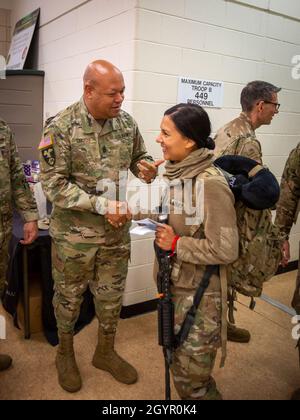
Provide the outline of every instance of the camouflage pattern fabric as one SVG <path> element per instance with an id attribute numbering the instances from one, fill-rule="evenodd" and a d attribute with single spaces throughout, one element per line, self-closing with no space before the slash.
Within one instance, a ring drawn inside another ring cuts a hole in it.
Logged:
<path id="1" fill-rule="evenodd" d="M 202 279 L 207 264 L 224 264 L 236 258 L 238 237 L 237 232 L 233 196 L 223 175 L 213 164 L 213 154 L 206 149 L 197 149 L 181 162 L 173 163 L 167 163 L 165 177 L 169 180 L 180 179 L 183 184 L 183 189 L 181 197 L 185 197 L 187 185 L 182 180 L 187 179 L 193 179 L 191 195 L 193 207 L 197 209 L 199 205 L 196 200 L 196 179 L 203 182 L 203 200 L 205 204 L 203 218 L 195 218 L 195 222 L 191 225 L 187 224 L 187 218 L 192 216 L 187 214 L 182 200 L 176 199 L 175 185 L 170 190 L 170 211 L 168 223 L 180 237 L 178 241 L 171 274 L 171 293 L 174 304 L 175 322 L 175 333 L 178 333 L 188 311 L 192 305 L 196 291 Z M 221 345 L 221 320 L 222 312 L 221 283 L 219 274 L 212 274 L 208 288 L 207 288 L 197 309 L 195 319 L 188 336 L 182 345 L 176 349 L 171 367 L 174 381 L 178 394 L 183 399 L 211 400 L 222 399 L 211 376 L 214 365 L 217 350 Z M 220 239 L 223 231 L 227 241 L 223 244 Z M 222 210 L 215 209 L 218 202 L 222 202 Z M 184 210 L 178 215 L 178 208 Z"/>
<path id="2" fill-rule="evenodd" d="M 12 132 L 6 123 L 0 119 L 0 293 L 3 291 L 7 267 L 8 255 L 8 245 L 10 240 L 12 229 L 12 225 L 13 207 L 21 214 L 24 221 L 27 222 L 38 220 L 38 215 L 35 201 L 25 178 L 21 162 L 19 158 L 17 148 L 14 141 Z"/>
<path id="3" fill-rule="evenodd" d="M 214 139 L 216 146 L 214 152 L 215 156 L 218 157 L 225 155 L 238 155 L 250 158 L 262 164 L 262 153 L 261 146 L 257 138 L 254 130 L 249 119 L 246 114 L 242 112 L 239 117 L 233 120 L 218 130 Z"/>
<path id="4" fill-rule="evenodd" d="M 124 201 L 125 197 L 120 196 L 119 172 L 131 170 L 137 177 L 138 173 L 137 163 L 143 159 L 153 162 L 152 158 L 147 155 L 143 140 L 135 122 L 130 115 L 122 111 L 118 117 L 101 123 L 96 121 L 89 113 L 82 99 L 47 121 L 40 145 L 41 175 L 42 186 L 47 197 L 53 204 L 50 226 L 50 231 L 53 241 L 53 275 L 55 286 L 54 304 L 58 328 L 63 332 L 71 332 L 79 314 L 83 291 L 89 286 L 94 296 L 97 316 L 103 328 L 109 332 L 115 329 L 119 316 L 130 251 L 129 222 L 119 229 L 113 228 L 103 216 L 108 198 Z M 116 197 L 101 197 L 107 186 L 113 182 L 116 186 Z M 100 212 L 96 203 L 100 203 Z"/>
<path id="5" fill-rule="evenodd" d="M 217 352 L 216 348 L 220 347 L 221 341 L 221 292 L 213 292 L 209 293 L 205 293 L 198 308 L 193 325 L 186 341 L 175 351 L 173 361 L 171 368 L 176 389 L 181 399 L 199 399 L 197 400 L 210 399 L 215 400 L 221 398 L 211 374 L 214 367 Z M 175 308 L 175 334 L 179 331 L 188 310 L 191 306 L 193 302 L 193 295 L 187 296 L 179 296 L 173 287 L 173 300 Z"/>
<path id="6" fill-rule="evenodd" d="M 281 189 L 279 202 L 277 203 L 275 223 L 286 238 L 288 239 L 293 223 L 297 221 L 298 213 L 299 212 L 300 198 L 300 142 L 296 148 L 292 150 L 286 163 L 281 182 Z M 299 259 L 298 274 L 296 284 L 296 288 L 293 299 L 292 304 L 298 315 L 300 312 L 300 257 Z"/>
<path id="7" fill-rule="evenodd" d="M 281 258 L 281 251 L 280 251 L 282 240 L 279 236 L 279 232 L 272 222 L 271 210 L 253 210 L 246 207 L 241 203 L 237 203 L 236 208 L 239 236 L 239 258 L 227 267 L 228 283 L 229 287 L 233 287 L 239 292 L 247 296 L 256 297 L 261 295 L 264 282 L 271 278 L 275 273 Z M 245 113 L 241 113 L 239 117 L 227 124 L 218 131 L 215 137 L 216 148 L 215 153 L 216 157 L 227 155 L 238 155 L 247 157 L 253 159 L 262 165 L 262 153 L 260 144 L 251 125 L 250 121 Z"/>
<path id="8" fill-rule="evenodd" d="M 193 325 L 186 340 L 181 347 L 181 352 L 190 356 L 213 352 L 221 346 L 221 291 L 211 291 L 211 290 L 205 293 L 198 308 Z M 194 289 L 190 295 L 181 295 L 179 290 L 174 287 L 172 289 L 174 307 L 175 305 L 175 333 L 178 333 L 185 318 L 187 312 L 192 305 L 195 290 Z M 212 281 L 215 285 L 218 281 L 214 279 Z"/>
<path id="9" fill-rule="evenodd" d="M 187 355 L 182 351 L 178 350 L 175 354 L 171 369 L 173 376 L 174 384 L 179 395 L 182 400 L 222 400 L 221 394 L 218 391 L 214 380 L 211 376 L 211 373 L 214 367 L 217 352 L 206 353 L 193 356 Z"/>
<path id="10" fill-rule="evenodd" d="M 122 304 L 122 300 L 128 268 L 128 261 L 130 253 L 128 244 L 121 244 L 108 246 L 104 245 L 95 245 L 53 240 L 52 245 L 52 254 L 53 274 L 55 281 L 55 290 L 53 302 L 58 328 L 60 332 L 69 333 L 73 332 L 76 321 L 79 315 L 81 304 L 83 300 L 82 296 L 88 286 L 93 294 L 96 313 L 102 327 L 107 333 L 111 333 L 115 332 Z"/>
<path id="11" fill-rule="evenodd" d="M 124 201 L 126 197 L 120 197 L 119 171 L 127 172 L 129 168 L 137 176 L 139 172 L 137 165 L 139 161 L 143 159 L 153 162 L 152 158 L 147 155 L 143 140 L 136 124 L 130 115 L 122 111 L 119 117 L 106 121 L 103 128 L 88 112 L 83 100 L 81 100 L 47 121 L 44 131 L 43 138 L 40 144 L 41 178 L 43 189 L 47 197 L 54 205 L 50 227 L 50 234 L 57 239 L 66 240 L 70 242 L 93 243 L 103 243 L 103 237 L 107 243 L 117 243 L 128 231 L 130 224 L 125 225 L 122 229 L 115 230 L 107 223 L 96 208 L 96 202 L 100 201 L 103 206 L 103 214 L 107 199 L 101 196 L 108 185 L 116 184 L 116 197 L 109 198 Z"/>
<path id="12" fill-rule="evenodd" d="M 278 229 L 272 223 L 270 210 L 265 210 L 261 211 L 249 209 L 240 202 L 236 204 L 237 221 L 239 233 L 239 242 L 240 246 L 238 259 L 227 267 L 228 279 L 228 285 L 234 287 L 235 290 L 249 297 L 259 297 L 263 289 L 263 283 L 268 280 L 274 275 L 281 260 L 281 250 L 282 239 Z"/>

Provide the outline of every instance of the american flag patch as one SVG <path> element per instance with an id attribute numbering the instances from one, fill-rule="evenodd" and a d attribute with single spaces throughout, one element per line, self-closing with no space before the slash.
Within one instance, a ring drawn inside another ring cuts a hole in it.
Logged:
<path id="1" fill-rule="evenodd" d="M 48 136 L 42 139 L 39 145 L 38 149 L 40 150 L 50 147 L 52 144 L 53 146 L 53 140 L 51 135 Z"/>

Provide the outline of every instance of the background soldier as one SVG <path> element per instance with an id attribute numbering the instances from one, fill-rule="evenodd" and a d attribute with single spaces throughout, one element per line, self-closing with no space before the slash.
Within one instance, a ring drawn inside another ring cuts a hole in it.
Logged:
<path id="1" fill-rule="evenodd" d="M 124 198 L 120 198 L 119 172 L 130 170 L 136 175 L 148 182 L 155 178 L 160 161 L 155 163 L 147 153 L 136 123 L 130 115 L 121 110 L 125 88 L 122 73 L 110 63 L 103 61 L 95 61 L 89 65 L 84 74 L 84 94 L 80 100 L 46 122 L 43 138 L 39 147 L 41 154 L 42 183 L 46 196 L 54 204 L 50 225 L 53 247 L 53 274 L 55 286 L 54 306 L 58 329 L 59 345 L 56 361 L 60 386 L 71 393 L 81 389 L 81 378 L 75 359 L 73 348 L 73 336 L 74 326 L 78 317 L 83 294 L 88 286 L 93 294 L 96 312 L 99 322 L 98 343 L 93 359 L 93 365 L 97 368 L 110 372 L 118 381 L 129 384 L 137 381 L 137 371 L 114 351 L 114 338 L 121 308 L 130 252 L 130 238 L 129 231 L 131 215 Z M 117 197 L 109 199 L 100 195 L 105 191 L 106 182 L 115 182 Z"/>
<path id="2" fill-rule="evenodd" d="M 0 120 L 0 297 L 3 295 L 9 256 L 8 252 L 12 231 L 13 207 L 20 213 L 24 221 L 24 238 L 20 243 L 27 245 L 33 242 L 36 238 L 38 234 L 37 222 L 38 216 L 36 204 L 32 194 L 24 176 L 22 164 L 21 164 L 11 130 L 3 120 Z M 12 360 L 9 356 L 0 354 L 0 371 L 7 369 L 11 365 Z"/>
<path id="3" fill-rule="evenodd" d="M 262 152 L 260 143 L 256 137 L 255 130 L 261 126 L 270 124 L 275 114 L 279 112 L 280 105 L 278 102 L 277 93 L 282 89 L 263 81 L 252 81 L 241 92 L 241 99 L 242 112 L 239 117 L 231 121 L 218 130 L 214 140 L 216 145 L 215 154 L 218 157 L 224 155 L 241 155 L 253 159 L 262 165 Z M 248 241 L 251 242 L 253 235 L 257 230 L 257 226 L 263 223 L 268 225 L 272 223 L 271 214 L 270 210 L 257 211 L 246 208 L 243 217 L 244 223 L 248 228 L 246 233 Z M 247 330 L 238 328 L 228 322 L 228 340 L 238 342 L 249 342 L 250 338 L 250 334 Z"/>
<path id="4" fill-rule="evenodd" d="M 277 207 L 275 223 L 279 226 L 281 232 L 285 235 L 286 239 L 283 245 L 283 259 L 281 265 L 286 266 L 290 258 L 290 253 L 289 236 L 293 223 L 296 223 L 300 207 L 300 142 L 297 147 L 291 152 L 287 161 L 285 167 L 282 177 L 281 186 L 281 195 Z M 300 259 L 299 257 L 298 274 L 296 284 L 296 288 L 292 302 L 292 306 L 296 311 L 299 316 L 300 314 Z M 293 394 L 292 399 L 296 400 L 300 400 L 300 388 Z M 300 342 L 298 342 L 299 359 L 300 361 L 300 348 L 299 346 Z"/>

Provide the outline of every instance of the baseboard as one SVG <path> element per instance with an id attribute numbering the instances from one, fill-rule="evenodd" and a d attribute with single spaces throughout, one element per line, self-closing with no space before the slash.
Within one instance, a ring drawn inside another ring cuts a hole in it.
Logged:
<path id="1" fill-rule="evenodd" d="M 144 302 L 132 305 L 127 306 L 123 306 L 121 311 L 120 318 L 124 319 L 154 311 L 157 309 L 157 304 L 158 300 L 154 298 L 154 300 Z"/>
<path id="2" fill-rule="evenodd" d="M 282 267 L 280 266 L 277 271 L 275 275 L 277 275 L 293 271 L 298 269 L 298 260 L 293 261 L 289 262 L 287 266 L 286 267 Z"/>
<path id="3" fill-rule="evenodd" d="M 121 311 L 120 318 L 124 319 L 132 317 L 151 312 L 155 311 L 157 308 L 157 304 L 158 300 L 154 298 L 154 300 L 144 302 L 132 305 L 127 306 L 123 306 Z M 279 267 L 275 275 L 277 275 L 293 271 L 298 269 L 298 260 L 294 261 L 290 261 L 286 267 Z"/>

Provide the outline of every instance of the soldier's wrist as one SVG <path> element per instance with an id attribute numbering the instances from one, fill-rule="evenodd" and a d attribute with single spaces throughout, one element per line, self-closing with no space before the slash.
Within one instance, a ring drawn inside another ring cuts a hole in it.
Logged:
<path id="1" fill-rule="evenodd" d="M 97 197 L 95 205 L 96 212 L 99 214 L 104 216 L 107 213 L 108 209 L 108 199 L 103 197 Z"/>

